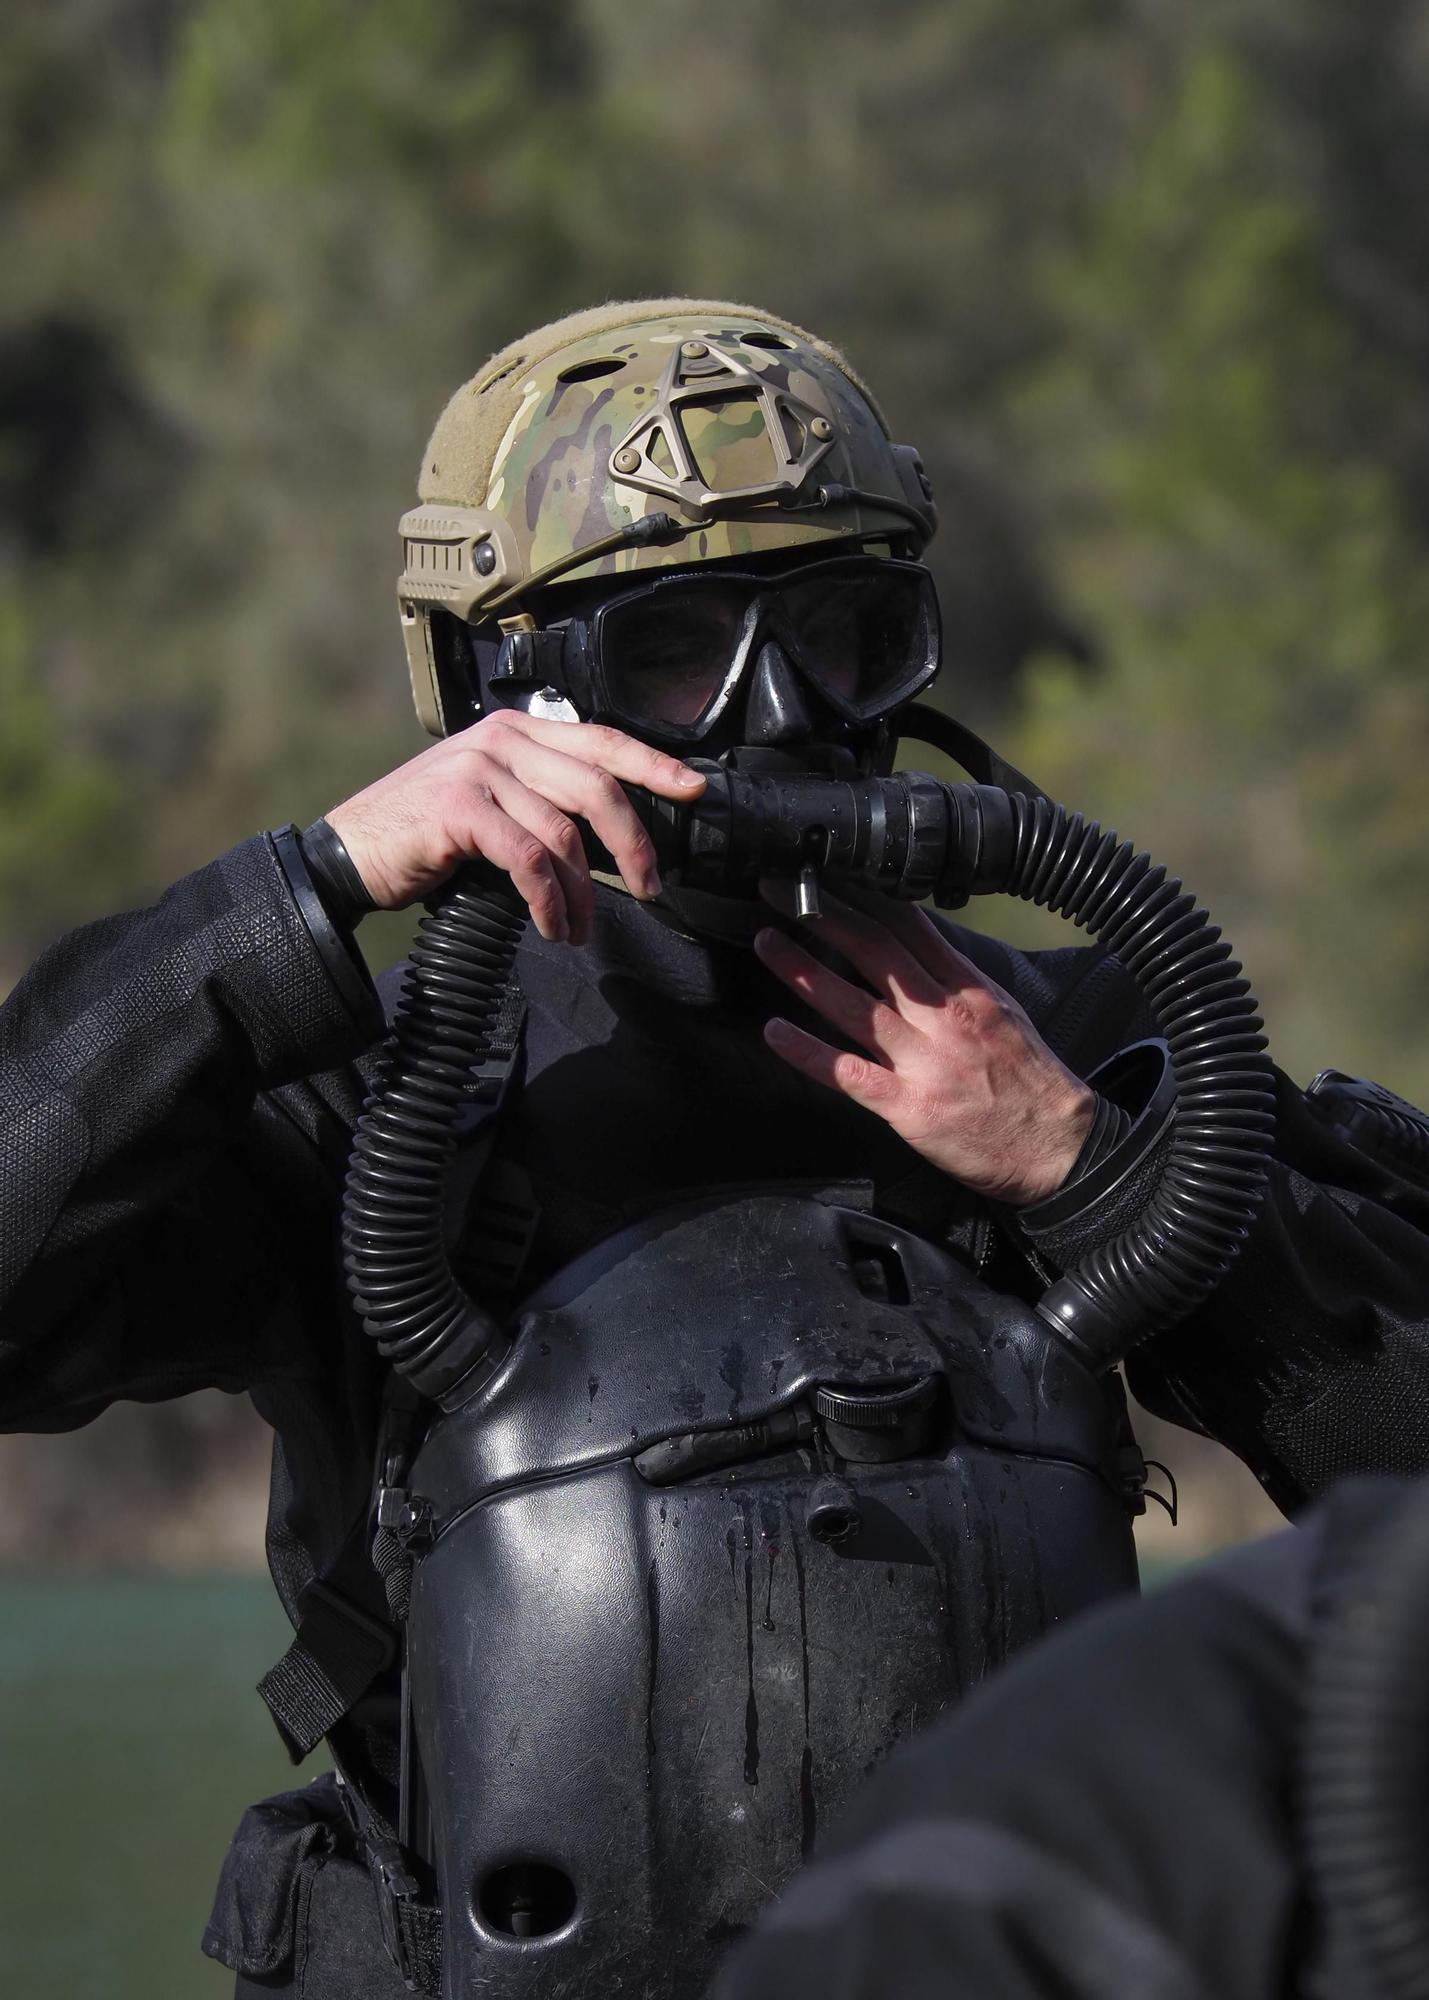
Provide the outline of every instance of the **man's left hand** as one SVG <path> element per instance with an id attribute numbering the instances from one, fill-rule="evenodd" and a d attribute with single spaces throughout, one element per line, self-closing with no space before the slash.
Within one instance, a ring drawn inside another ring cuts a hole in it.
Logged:
<path id="1" fill-rule="evenodd" d="M 1036 1203 L 1062 1186 L 1094 1121 L 1095 1094 L 1047 1048 L 1020 1005 L 953 947 L 921 909 L 879 898 L 878 916 L 827 897 L 819 931 L 860 975 L 866 988 L 838 975 L 783 932 L 767 927 L 754 941 L 760 959 L 786 986 L 868 1054 L 839 1051 L 779 1016 L 769 1021 L 764 1032 L 768 1045 L 792 1067 L 879 1115 L 918 1153 L 977 1193 L 1017 1207 Z"/>

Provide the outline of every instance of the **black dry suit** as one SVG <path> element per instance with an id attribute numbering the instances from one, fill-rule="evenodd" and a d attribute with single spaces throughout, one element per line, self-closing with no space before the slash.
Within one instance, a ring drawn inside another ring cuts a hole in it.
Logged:
<path id="1" fill-rule="evenodd" d="M 722 1976 L 722 2000 L 1106 2000 L 1424 2000 L 1429 1991 L 1429 1913 L 1424 1894 L 1429 1719 L 1423 1663 L 1429 1612 L 1429 1492 L 1422 1483 L 1376 1479 L 1342 1481 L 1296 1527 L 1197 1565 L 1144 1600 L 1105 1606 L 1023 1658 L 878 1774 L 824 1851 Z"/>
<path id="2" fill-rule="evenodd" d="M 398 1994 L 382 1930 L 430 1990 L 441 1945 L 421 1910 L 445 1903 L 448 1990 L 492 1994 L 640 1975 L 639 1992 L 691 1991 L 778 1881 L 748 1879 L 752 1853 L 795 1866 L 868 1763 L 1051 1620 L 1132 1580 L 1120 1482 L 1134 1464 L 1110 1398 L 1046 1343 L 1032 1351 L 1025 1300 L 1136 1212 L 1155 1169 L 1154 1120 L 1122 1081 L 1133 1122 L 1107 1159 L 1039 1211 L 1003 1217 L 922 1162 L 878 1120 L 794 1074 L 762 1046 L 759 1022 L 788 998 L 741 947 L 695 941 L 617 895 L 601 894 L 595 943 L 580 953 L 526 936 L 517 963 L 528 1009 L 520 1062 L 495 1131 L 479 1115 L 451 1206 L 458 1260 L 471 1291 L 522 1323 L 505 1397 L 444 1420 L 417 1460 L 430 1513 L 414 1542 L 412 1729 L 403 1731 L 394 1628 L 367 1554 L 375 1450 L 385 1421 L 384 1367 L 353 1315 L 338 1263 L 338 1195 L 383 1016 L 347 944 L 325 919 L 293 841 L 256 838 L 176 885 L 153 909 L 92 924 L 44 954 L 3 1011 L 5 1210 L 0 1236 L 0 1395 L 8 1428 L 72 1427 L 120 1397 L 157 1398 L 208 1385 L 247 1391 L 277 1432 L 268 1558 L 298 1637 L 266 1689 L 295 1750 L 327 1731 L 350 1787 L 325 1779 L 251 1811 L 229 1857 L 205 1944 L 253 1993 Z M 1207 1304 L 1131 1359 L 1141 1399 L 1237 1449 L 1286 1508 L 1350 1470 L 1418 1470 L 1429 1462 L 1429 1202 L 1357 1150 L 1329 1136 L 1283 1082 L 1271 1187 L 1243 1257 Z M 1053 1049 L 1084 1075 L 1147 1031 L 1119 964 L 1088 946 L 1027 956 L 961 931 L 958 944 L 1021 1002 Z M 805 1429 L 771 1431 L 775 1364 L 807 1380 Z M 744 1455 L 702 1458 L 712 1409 Z M 408 1860 L 441 1851 L 440 1880 L 411 1876 Z"/>

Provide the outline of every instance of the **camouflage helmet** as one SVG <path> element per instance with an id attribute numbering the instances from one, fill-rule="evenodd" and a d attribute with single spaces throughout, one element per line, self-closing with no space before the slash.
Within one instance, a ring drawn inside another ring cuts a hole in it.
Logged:
<path id="1" fill-rule="evenodd" d="M 458 724 L 438 629 L 441 613 L 471 623 L 529 621 L 524 595 L 553 580 L 611 576 L 835 541 L 882 539 L 921 550 L 937 524 L 930 487 L 915 449 L 893 444 L 875 399 L 835 348 L 775 315 L 723 302 L 670 299 L 609 304 L 561 319 L 500 351 L 447 403 L 428 444 L 419 479 L 420 504 L 401 518 L 405 566 L 397 587 L 414 697 L 422 725 L 437 736 Z"/>

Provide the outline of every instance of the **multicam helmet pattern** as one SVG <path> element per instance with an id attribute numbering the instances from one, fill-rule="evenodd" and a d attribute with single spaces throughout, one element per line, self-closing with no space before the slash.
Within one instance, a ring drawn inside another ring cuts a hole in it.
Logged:
<path id="1" fill-rule="evenodd" d="M 838 540 L 927 539 L 935 526 L 930 489 L 915 450 L 893 445 L 878 407 L 838 351 L 779 318 L 725 303 L 669 300 L 607 306 L 560 321 L 501 352 L 452 398 L 432 434 L 418 483 L 422 503 L 402 518 L 405 562 L 398 590 L 418 717 L 433 734 L 445 734 L 444 704 L 430 624 L 435 609 L 475 623 L 521 609 L 522 590 L 554 568 L 573 579 L 676 566 Z M 643 521 L 657 538 L 632 542 Z"/>

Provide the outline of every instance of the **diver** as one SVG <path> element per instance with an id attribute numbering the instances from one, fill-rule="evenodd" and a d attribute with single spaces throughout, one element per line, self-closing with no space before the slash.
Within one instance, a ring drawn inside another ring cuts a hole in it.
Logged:
<path id="1" fill-rule="evenodd" d="M 255 836 L 174 885 L 153 908 L 91 924 L 44 953 L 0 1014 L 7 1116 L 0 1260 L 0 1416 L 11 1429 L 76 1426 L 116 1399 L 245 1390 L 276 1433 L 267 1557 L 295 1637 L 260 1689 L 296 1762 L 326 1741 L 335 1771 L 249 1811 L 229 1852 L 203 1948 L 237 1973 L 239 1994 L 696 1993 L 881 1758 L 1048 1627 L 1136 1584 L 1129 1522 L 1143 1478 L 1112 1361 L 1149 1407 L 1231 1446 L 1288 1512 L 1347 1472 L 1420 1470 L 1429 1460 L 1429 1239 L 1394 1175 L 1336 1135 L 1247 1029 L 1236 1137 L 1258 1147 L 1252 1194 L 1186 1212 L 1214 1236 L 1223 1210 L 1238 1256 L 1209 1259 L 1177 1325 L 1121 1327 L 1111 1306 L 1171 1268 L 1174 1229 L 1117 1263 L 1118 1284 L 1078 1278 L 1143 1226 L 1179 1148 L 1176 1080 L 1147 982 L 1100 944 L 1028 955 L 924 913 L 911 898 L 930 799 L 886 777 L 940 664 L 939 608 L 922 556 L 937 520 L 927 475 L 837 350 L 778 317 L 727 303 L 663 299 L 599 307 L 534 332 L 489 360 L 439 418 L 403 530 L 399 607 L 418 716 L 440 741 L 306 828 Z M 829 864 L 852 821 L 801 827 L 790 866 L 714 880 L 744 839 L 731 799 L 792 799 L 814 784 L 855 803 L 870 872 L 858 888 Z M 1000 829 L 1052 825 L 1028 783 L 965 732 L 949 734 Z M 366 912 L 431 905 L 409 967 L 372 986 L 354 938 Z M 1195 930 L 1175 904 L 1159 963 Z M 1203 1013 L 1243 1001 L 1232 966 Z M 897 849 L 903 900 L 878 893 Z"/>

